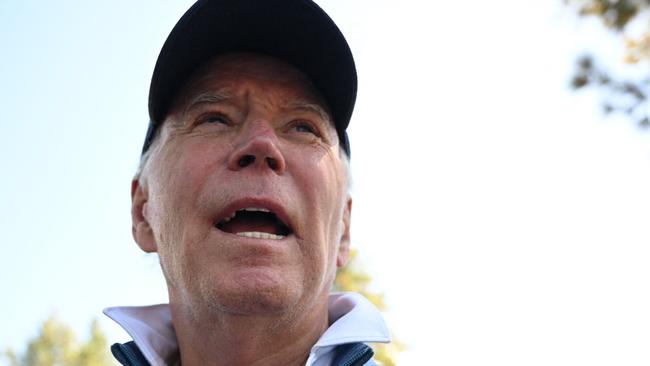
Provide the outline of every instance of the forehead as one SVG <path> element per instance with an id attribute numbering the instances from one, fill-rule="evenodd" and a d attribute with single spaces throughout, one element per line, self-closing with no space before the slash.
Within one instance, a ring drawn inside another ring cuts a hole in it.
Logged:
<path id="1" fill-rule="evenodd" d="M 252 83 L 258 86 L 262 85 L 265 91 L 282 93 L 282 95 L 295 101 L 318 104 L 329 116 L 329 109 L 324 100 L 306 76 L 296 68 L 278 59 L 265 55 L 241 53 L 232 53 L 218 56 L 210 60 L 194 72 L 177 95 L 174 102 L 175 106 L 183 105 L 193 98 L 200 94 L 217 89 L 225 93 L 236 93 Z"/>

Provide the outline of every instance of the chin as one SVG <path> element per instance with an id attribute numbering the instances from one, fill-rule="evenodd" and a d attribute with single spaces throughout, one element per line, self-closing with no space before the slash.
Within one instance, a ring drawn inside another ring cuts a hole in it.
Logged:
<path id="1" fill-rule="evenodd" d="M 282 314 L 295 309 L 300 297 L 299 292 L 299 287 L 282 280 L 281 278 L 274 278 L 274 276 L 262 275 L 258 273 L 249 273 L 244 275 L 240 274 L 237 279 L 208 290 L 209 294 L 208 302 L 212 307 L 225 313 L 243 315 L 267 315 Z"/>

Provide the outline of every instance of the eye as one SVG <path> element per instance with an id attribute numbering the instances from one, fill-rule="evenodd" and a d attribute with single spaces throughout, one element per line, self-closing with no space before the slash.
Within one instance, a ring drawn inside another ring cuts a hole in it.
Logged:
<path id="1" fill-rule="evenodd" d="M 221 114 L 216 113 L 212 113 L 200 117 L 198 121 L 200 124 L 204 123 L 211 124 L 220 124 L 229 125 L 231 124 L 228 118 Z"/>
<path id="2" fill-rule="evenodd" d="M 293 127 L 297 132 L 306 133 L 310 133 L 314 135 L 319 136 L 318 130 L 309 123 L 304 121 L 298 121 L 294 123 Z"/>

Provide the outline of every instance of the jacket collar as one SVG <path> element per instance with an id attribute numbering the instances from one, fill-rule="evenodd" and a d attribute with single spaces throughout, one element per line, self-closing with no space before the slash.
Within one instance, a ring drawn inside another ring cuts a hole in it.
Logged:
<path id="1" fill-rule="evenodd" d="M 328 305 L 330 326 L 312 348 L 308 364 L 329 353 L 338 345 L 346 343 L 363 342 L 389 342 L 390 338 L 388 329 L 378 309 L 361 295 L 354 293 L 334 293 L 329 296 Z M 109 307 L 104 310 L 104 314 L 118 323 L 133 339 L 147 360 L 153 365 L 173 365 L 178 363 L 178 346 L 171 318 L 171 312 L 168 304 L 132 307 Z"/>

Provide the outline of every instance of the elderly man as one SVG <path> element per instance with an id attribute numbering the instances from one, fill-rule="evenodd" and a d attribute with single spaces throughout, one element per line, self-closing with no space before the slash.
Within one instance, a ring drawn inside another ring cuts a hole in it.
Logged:
<path id="1" fill-rule="evenodd" d="M 372 365 L 372 350 L 362 342 L 388 342 L 389 336 L 380 314 L 367 300 L 356 294 L 329 294 L 337 269 L 348 261 L 351 206 L 348 164 L 350 149 L 346 132 L 356 96 L 356 70 L 348 45 L 333 21 L 311 0 L 200 0 L 180 19 L 163 46 L 152 77 L 149 100 L 150 123 L 138 172 L 132 183 L 132 218 L 134 239 L 143 251 L 158 253 L 168 288 L 169 305 L 109 308 L 104 312 L 125 328 L 135 341 L 112 346 L 113 355 L 124 365 Z"/>

